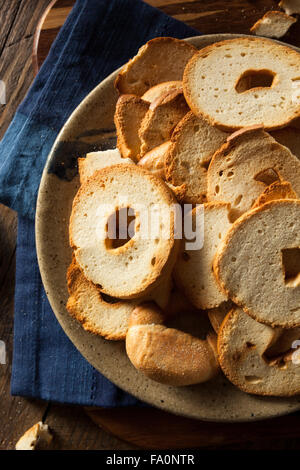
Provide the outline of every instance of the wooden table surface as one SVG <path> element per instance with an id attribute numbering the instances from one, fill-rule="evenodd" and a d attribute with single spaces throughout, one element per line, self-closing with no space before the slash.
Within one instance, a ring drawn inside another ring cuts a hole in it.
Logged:
<path id="1" fill-rule="evenodd" d="M 118 439 L 96 426 L 88 417 L 82 408 L 73 406 L 60 405 L 10 396 L 10 383 L 12 356 L 13 322 L 13 304 L 16 242 L 17 218 L 15 213 L 6 207 L 0 205 L 0 304 L 1 308 L 0 325 L 0 339 L 6 343 L 7 357 L 6 365 L 0 365 L 0 449 L 13 449 L 16 442 L 26 429 L 42 418 L 53 429 L 55 438 L 52 449 L 126 450 L 135 449 L 134 446 Z M 0 0 L 0 79 L 6 83 L 7 105 L 0 105 L 0 138 L 2 137 L 10 122 L 18 105 L 24 97 L 34 77 L 31 57 L 35 30 L 42 15 L 51 2 L 50 0 Z M 272 0 L 218 0 L 206 0 L 202 1 L 192 0 L 147 0 L 150 4 L 198 29 L 203 33 L 249 33 L 249 27 L 269 9 L 276 9 L 277 2 Z M 276 437 L 275 431 L 271 436 L 259 434 L 259 440 L 225 447 L 232 449 L 300 449 L 300 438 Z M 287 42 L 300 46 L 300 23 L 295 25 L 284 39 Z M 66 9 L 70 2 L 65 0 Z M 57 34 L 53 27 L 52 34 Z M 293 421 L 297 423 L 296 415 Z"/>

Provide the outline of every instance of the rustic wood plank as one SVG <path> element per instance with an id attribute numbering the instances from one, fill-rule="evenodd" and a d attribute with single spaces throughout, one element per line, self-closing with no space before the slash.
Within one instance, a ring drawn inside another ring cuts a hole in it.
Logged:
<path id="1" fill-rule="evenodd" d="M 137 447 L 124 442 L 99 428 L 99 426 L 93 423 L 81 407 L 51 404 L 45 421 L 53 431 L 54 437 L 53 443 L 51 449 L 62 450 L 108 450 L 112 449 L 117 450 L 130 450 Z"/>
<path id="2" fill-rule="evenodd" d="M 0 277 L 5 276 L 1 283 L 0 294 L 1 315 L 0 318 L 0 339 L 6 343 L 6 365 L 0 364 L 0 449 L 6 450 L 13 449 L 17 440 L 28 428 L 41 419 L 47 406 L 47 403 L 34 400 L 28 400 L 18 397 L 11 397 L 10 392 L 10 383 L 12 359 L 13 327 L 13 303 L 14 287 L 15 265 L 15 247 L 16 225 L 16 214 L 1 205 L 0 210 L 0 219 L 1 243 L 0 255 L 2 260 L 5 257 L 0 269 Z"/>
<path id="3" fill-rule="evenodd" d="M 6 85 L 7 104 L 0 106 L 0 140 L 11 120 L 19 103 L 22 101 L 34 77 L 31 64 L 32 44 L 33 38 L 39 19 L 49 2 L 49 0 L 23 0 L 19 1 L 13 0 L 12 4 L 17 3 L 17 7 L 6 10 L 4 21 L 8 30 L 8 34 L 2 49 L 0 47 L 0 79 L 4 81 Z M 11 3 L 4 0 L 0 0 L 6 5 Z M 1 38 L 3 38 L 1 29 Z M 8 16 L 16 14 L 16 16 Z M 8 24 L 12 25 L 9 28 Z"/>
<path id="4" fill-rule="evenodd" d="M 0 449 L 13 449 L 15 443 L 25 430 L 45 416 L 45 420 L 54 431 L 53 449 L 134 449 L 133 445 L 125 443 L 101 430 L 92 423 L 81 408 L 51 404 L 47 409 L 47 403 L 19 398 L 12 398 L 9 392 L 12 352 L 13 303 L 16 223 L 16 214 L 0 205 L 0 303 L 1 307 L 0 326 L 0 339 L 4 339 L 7 345 L 7 365 L 0 365 Z M 4 107 L 0 107 L 0 138 L 15 112 L 16 107 L 23 98 L 33 78 L 30 55 L 35 27 L 51 0 L 0 0 L 0 78 L 7 81 L 9 103 Z M 184 21 L 205 34 L 224 32 L 248 33 L 251 25 L 268 10 L 277 8 L 277 1 L 269 0 L 248 1 L 244 0 L 221 1 L 147 0 L 150 4 L 175 17 Z M 147 411 L 122 409 L 124 410 L 99 410 L 91 415 L 99 425 L 136 445 L 153 447 L 153 443 L 162 448 L 171 447 L 169 440 L 162 441 L 165 435 L 168 440 L 173 431 L 177 437 L 178 447 L 182 446 L 182 436 L 181 418 L 156 410 L 147 418 Z M 298 432 L 299 415 L 295 415 L 262 425 L 258 424 L 258 436 L 261 442 L 254 441 L 247 430 L 248 444 L 235 444 L 238 436 L 245 441 L 245 435 L 240 432 L 226 441 L 227 428 L 217 434 L 214 441 L 205 441 L 205 435 L 200 433 L 202 423 L 188 419 L 188 429 L 194 433 L 194 441 L 188 441 L 184 444 L 197 442 L 197 446 L 205 444 L 217 448 L 230 441 L 230 448 L 258 449 L 256 448 L 299 449 L 300 440 L 287 438 L 295 425 L 294 437 Z M 58 0 L 56 20 L 52 17 L 45 24 L 47 28 L 43 37 L 47 42 L 44 52 L 44 59 L 63 22 L 63 18 L 76 0 Z M 300 45 L 299 21 L 284 39 L 292 44 Z M 274 440 L 279 434 L 285 438 Z M 157 432 L 161 426 L 163 433 Z M 257 426 L 253 423 L 254 431 Z"/>
<path id="5" fill-rule="evenodd" d="M 255 448 L 260 449 L 273 448 L 286 448 L 289 441 L 289 448 L 299 448 L 300 440 L 300 434 L 299 423 L 300 417 L 299 413 L 277 419 L 248 423 L 238 423 L 228 424 L 204 422 L 178 416 L 156 409 L 147 408 L 142 410 L 132 407 L 127 408 L 94 410 L 86 409 L 86 411 L 93 421 L 106 430 L 133 444 L 145 449 L 168 449 L 197 448 L 217 448 L 230 446 L 234 448 Z"/>
<path id="6" fill-rule="evenodd" d="M 1 56 L 0 69 L 0 76 L 6 85 L 7 104 L 3 108 L 0 118 L 0 138 L 3 136 L 7 128 L 15 113 L 17 107 L 24 97 L 33 79 L 31 60 L 31 55 L 25 54 L 20 54 L 20 51 L 26 51 L 30 50 L 31 42 L 30 38 L 24 39 L 4 48 L 4 50 Z"/>
<path id="7" fill-rule="evenodd" d="M 1 424 L 0 437 L 0 449 L 13 449 L 18 436 L 19 436 L 34 422 L 43 414 L 40 408 L 44 409 L 46 405 L 37 403 L 31 404 L 29 401 L 18 398 L 12 398 L 10 395 L 10 383 L 12 352 L 13 308 L 16 232 L 17 219 L 15 213 L 4 206 L 0 205 L 0 303 L 1 306 L 0 339 L 6 343 L 6 365 L 0 364 L 0 420 Z M 2 71 L 4 62 L 3 57 L 5 49 L 13 31 L 17 14 L 21 6 L 21 0 L 13 0 L 9 2 L 5 0 L 0 0 L 0 29 L 1 33 L 0 42 L 1 71 Z M 7 106 L 0 106 L 0 113 L 3 113 Z M 0 72 L 0 78 L 3 79 L 2 72 Z"/>
<path id="8" fill-rule="evenodd" d="M 209 424 L 174 416 L 159 410 L 116 409 L 110 410 L 101 409 L 95 410 L 86 409 L 89 416 L 101 427 L 125 440 L 143 448 L 180 448 L 189 446 L 218 448 L 222 446 L 236 448 L 237 442 L 239 448 L 272 448 L 272 444 L 278 448 L 299 448 L 299 439 L 288 439 L 281 437 L 274 445 L 274 440 L 278 435 L 278 428 L 282 427 L 287 430 L 285 435 L 296 437 L 299 420 L 299 416 L 295 416 L 279 419 L 275 428 L 270 422 L 263 422 L 259 424 L 231 426 Z M 206 1 L 208 2 L 173 0 L 147 0 L 150 4 L 181 20 L 205 33 L 222 32 L 235 32 L 248 33 L 251 25 L 269 9 L 276 8 L 277 3 L 273 1 L 255 2 L 246 2 L 236 1 L 226 2 Z M 50 45 L 58 33 L 62 23 L 62 17 L 70 12 L 63 0 L 58 0 L 42 26 L 39 48 L 39 63 L 42 63 L 48 52 Z M 269 434 L 269 439 L 261 439 L 265 434 Z"/>
<path id="9" fill-rule="evenodd" d="M 15 213 L 0 204 L 0 339 L 6 342 L 6 365 L 0 364 L 0 450 L 6 450 L 13 449 L 20 436 L 30 427 L 44 416 L 46 411 L 47 421 L 53 429 L 55 437 L 52 449 L 119 449 L 132 449 L 131 445 L 125 444 L 96 427 L 79 407 L 52 405 L 48 408 L 48 404 L 42 401 L 25 399 L 20 397 L 10 397 L 10 384 L 12 357 L 13 327 L 13 304 L 17 218 Z M 18 105 L 25 95 L 34 77 L 31 65 L 31 58 L 33 38 L 37 24 L 43 12 L 51 0 L 0 0 L 0 79 L 4 79 L 7 85 L 8 105 L 0 107 L 0 138 L 4 133 Z"/>
<path id="10" fill-rule="evenodd" d="M 13 449 L 19 437 L 31 426 L 42 418 L 47 407 L 47 403 L 35 400 L 29 400 L 18 397 L 10 397 L 10 384 L 12 357 L 13 323 L 13 306 L 16 238 L 17 221 L 16 214 L 0 204 L 0 303 L 1 307 L 0 320 L 0 339 L 6 343 L 6 365 L 0 365 L 0 449 Z M 40 16 L 50 0 L 10 0 L 0 0 L 0 59 L 0 78 L 6 81 L 8 104 L 0 107 L 0 135 L 2 136 L 12 117 L 18 105 L 23 98 L 33 78 L 31 63 L 32 39 Z M 96 429 L 89 419 L 85 416 L 85 428 L 88 434 L 89 425 Z M 66 420 L 71 426 L 72 420 L 72 413 L 70 413 Z M 82 447 L 88 449 L 88 445 L 82 440 Z M 102 434 L 97 427 L 97 436 Z M 72 438 L 68 444 L 72 446 Z"/>
<path id="11" fill-rule="evenodd" d="M 278 0 L 259 0 L 255 1 L 243 0 L 206 0 L 205 2 L 196 0 L 192 1 L 162 0 L 147 0 L 148 3 L 162 10 L 167 14 L 176 18 L 199 30 L 202 34 L 227 33 L 235 33 L 250 34 L 250 27 L 269 10 L 278 10 Z M 300 45 L 300 23 L 298 20 L 282 40 L 295 45 Z"/>
<path id="12" fill-rule="evenodd" d="M 8 2 L 5 0 L 0 0 L 0 29 L 1 33 L 0 40 L 0 57 L 6 42 L 7 38 L 10 33 L 21 2 L 21 0 L 12 0 Z"/>
<path id="13" fill-rule="evenodd" d="M 15 241 L 17 226 L 17 217 L 15 212 L 4 206 L 0 204 L 0 286 L 2 285 L 11 265 L 12 259 L 14 255 L 16 246 L 16 239 Z"/>
<path id="14" fill-rule="evenodd" d="M 278 0 L 259 0 L 255 1 L 245 0 L 206 0 L 205 2 L 197 0 L 147 0 L 147 3 L 180 20 L 200 31 L 202 34 L 225 33 L 237 33 L 250 34 L 250 28 L 266 11 L 271 10 L 278 9 Z M 36 35 L 34 47 L 34 69 L 36 73 L 47 56 L 51 45 L 58 33 L 64 21 L 64 17 L 66 18 L 75 2 L 75 0 L 56 0 L 56 1 L 44 20 L 41 22 L 40 27 Z M 291 44 L 300 46 L 300 22 L 298 21 L 291 28 L 287 34 L 283 39 Z"/>

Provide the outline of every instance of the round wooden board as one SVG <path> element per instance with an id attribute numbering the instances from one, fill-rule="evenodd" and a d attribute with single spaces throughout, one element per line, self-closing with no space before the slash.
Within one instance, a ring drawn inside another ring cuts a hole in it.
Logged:
<path id="1" fill-rule="evenodd" d="M 76 1 L 77 0 L 52 0 L 40 19 L 35 33 L 33 47 L 33 53 L 32 57 L 34 74 L 36 75 L 38 71 L 48 54 L 52 44 L 54 41 L 60 29 L 64 24 Z"/>
<path id="2" fill-rule="evenodd" d="M 259 441 L 267 435 L 269 439 L 283 437 L 296 437 L 300 435 L 299 422 L 299 413 L 292 415 L 258 422 L 226 424 L 222 423 L 210 423 L 177 416 L 158 409 L 148 408 L 129 408 L 97 409 L 85 408 L 86 414 L 98 425 L 108 432 L 132 444 L 145 449 L 171 449 L 203 447 L 217 447 L 232 444 Z M 33 61 L 34 72 L 37 73 L 40 67 L 47 56 L 53 42 L 76 1 L 74 0 L 53 0 L 41 18 L 34 38 Z M 245 32 L 245 27 L 238 32 Z"/>
<path id="3" fill-rule="evenodd" d="M 236 33 L 249 34 L 250 27 L 269 10 L 278 10 L 278 0 L 267 0 L 254 2 L 247 0 L 232 0 L 232 2 L 215 0 L 208 1 L 196 0 L 192 1 L 188 0 L 146 0 L 146 2 L 194 28 L 200 31 L 204 34 L 225 33 Z M 39 22 L 34 39 L 33 56 L 33 66 L 35 75 L 47 56 L 51 46 L 59 31 L 75 3 L 76 0 L 52 0 Z M 283 40 L 288 43 L 300 47 L 300 20 L 293 25 L 285 36 Z"/>
<path id="4" fill-rule="evenodd" d="M 299 422 L 299 413 L 279 418 L 249 423 L 234 423 L 230 424 L 206 422 L 177 416 L 154 408 L 145 408 L 127 407 L 125 408 L 103 409 L 93 409 L 85 408 L 86 414 L 98 425 L 106 431 L 138 447 L 145 449 L 172 449 L 195 448 L 213 448 L 237 444 L 241 447 L 247 443 L 257 443 L 258 448 L 263 447 L 266 439 L 270 442 L 277 438 L 295 438 L 300 435 Z"/>

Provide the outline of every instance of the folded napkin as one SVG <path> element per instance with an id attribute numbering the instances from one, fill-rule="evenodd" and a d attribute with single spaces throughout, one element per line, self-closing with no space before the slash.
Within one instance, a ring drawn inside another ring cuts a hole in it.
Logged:
<path id="1" fill-rule="evenodd" d="M 106 379 L 85 360 L 65 335 L 52 312 L 41 282 L 36 256 L 34 232 L 34 218 L 37 192 L 45 161 L 59 131 L 71 113 L 88 93 L 109 74 L 133 56 L 141 45 L 152 38 L 159 36 L 171 36 L 183 39 L 200 33 L 175 20 L 139 0 L 78 0 L 59 34 L 45 62 L 0 144 L 0 201 L 19 212 L 18 227 L 13 361 L 11 391 L 13 395 L 21 395 L 67 403 L 97 406 L 117 406 L 138 404 L 137 400 L 119 389 Z"/>

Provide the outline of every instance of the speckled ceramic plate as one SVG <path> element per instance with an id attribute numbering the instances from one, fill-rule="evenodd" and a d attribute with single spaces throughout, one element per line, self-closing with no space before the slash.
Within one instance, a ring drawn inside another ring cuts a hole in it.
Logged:
<path id="1" fill-rule="evenodd" d="M 171 387 L 153 382 L 137 371 L 130 363 L 125 353 L 124 342 L 110 342 L 84 331 L 80 324 L 71 318 L 65 308 L 67 298 L 66 271 L 71 259 L 71 252 L 68 241 L 68 224 L 73 198 L 79 186 L 76 163 L 77 157 L 90 151 L 110 148 L 115 146 L 115 134 L 113 118 L 117 95 L 113 86 L 117 70 L 92 91 L 73 113 L 58 136 L 48 159 L 41 182 L 38 200 L 36 219 L 36 235 L 38 259 L 43 282 L 53 311 L 65 332 L 84 357 L 97 369 L 109 379 L 121 388 L 142 400 L 170 412 L 198 419 L 214 421 L 248 421 L 281 415 L 300 409 L 300 397 L 286 398 L 271 398 L 252 396 L 242 392 L 232 385 L 220 374 L 218 378 L 205 384 L 185 387 Z M 238 37 L 233 35 L 211 35 L 193 38 L 188 41 L 200 48 L 217 41 Z"/>

